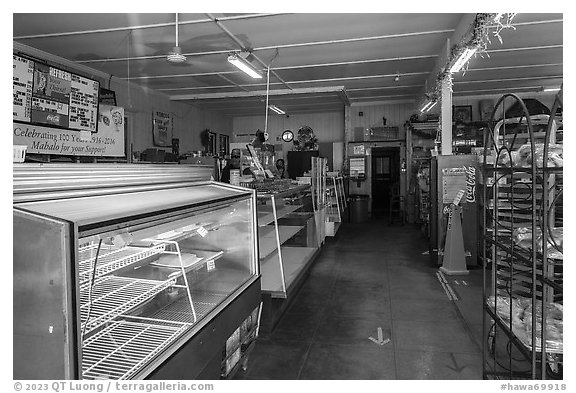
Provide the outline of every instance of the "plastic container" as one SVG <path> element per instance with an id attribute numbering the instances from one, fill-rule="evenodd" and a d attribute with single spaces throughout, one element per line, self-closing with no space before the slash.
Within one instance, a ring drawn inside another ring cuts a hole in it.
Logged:
<path id="1" fill-rule="evenodd" d="M 24 162 L 26 154 L 27 149 L 27 145 L 13 145 L 13 162 L 16 163 L 20 163 Z"/>
<path id="2" fill-rule="evenodd" d="M 369 199 L 368 195 L 360 194 L 350 195 L 350 201 L 349 205 L 350 215 L 350 223 L 360 223 L 369 221 L 368 210 Z"/>

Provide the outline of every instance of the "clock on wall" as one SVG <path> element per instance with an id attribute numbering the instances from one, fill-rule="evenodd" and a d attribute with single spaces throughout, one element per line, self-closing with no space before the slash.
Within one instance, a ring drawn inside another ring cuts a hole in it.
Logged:
<path id="1" fill-rule="evenodd" d="M 282 140 L 285 142 L 289 142 L 293 141 L 294 135 L 292 131 L 288 130 L 287 130 L 283 132 L 282 136 Z"/>

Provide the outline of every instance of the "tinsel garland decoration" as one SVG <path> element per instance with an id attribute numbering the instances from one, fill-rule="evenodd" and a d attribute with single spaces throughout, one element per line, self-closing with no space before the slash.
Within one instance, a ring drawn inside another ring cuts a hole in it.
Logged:
<path id="1" fill-rule="evenodd" d="M 449 59 L 446 64 L 439 72 L 436 79 L 436 83 L 432 92 L 426 94 L 426 98 L 438 100 L 441 96 L 442 82 L 447 81 L 452 92 L 452 76 L 449 70 L 452 64 L 468 49 L 476 49 L 474 56 L 484 57 L 485 54 L 488 58 L 487 47 L 491 42 L 491 35 L 496 37 L 502 45 L 503 41 L 500 34 L 502 30 L 509 28 L 516 29 L 512 24 L 513 19 L 517 13 L 478 13 L 470 29 L 460 42 L 452 46 Z M 463 68 L 463 74 L 467 70 L 469 63 L 468 61 Z M 491 28 L 495 30 L 490 34 Z"/>

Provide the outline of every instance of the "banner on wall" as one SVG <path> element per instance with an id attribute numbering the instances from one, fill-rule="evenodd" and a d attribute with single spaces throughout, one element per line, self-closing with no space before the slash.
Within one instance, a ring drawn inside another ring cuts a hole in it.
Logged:
<path id="1" fill-rule="evenodd" d="M 153 142 L 155 146 L 159 146 L 166 147 L 171 146 L 172 142 L 172 119 L 170 113 L 163 112 L 159 111 L 153 111 Z"/>
<path id="2" fill-rule="evenodd" d="M 98 156 L 125 157 L 124 134 L 124 108 L 110 105 L 100 105 L 99 109 L 98 132 L 83 131 L 53 128 L 13 122 L 13 145 L 27 145 L 27 153 L 52 154 L 78 156 Z"/>

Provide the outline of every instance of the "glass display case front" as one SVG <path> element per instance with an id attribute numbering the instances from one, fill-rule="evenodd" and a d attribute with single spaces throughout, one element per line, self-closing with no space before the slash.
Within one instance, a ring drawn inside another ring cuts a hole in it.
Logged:
<path id="1" fill-rule="evenodd" d="M 213 185 L 17 204 L 14 215 L 15 240 L 14 265 L 15 365 L 14 378 L 55 378 L 112 379 L 142 378 L 192 336 L 258 274 L 254 202 L 254 193 Z M 73 249 L 69 251 L 70 265 L 65 263 L 67 251 L 54 254 L 57 260 L 47 261 L 38 287 L 28 285 L 39 269 L 31 267 L 30 258 L 41 259 L 40 250 L 32 245 L 18 242 L 39 220 L 47 227 L 45 232 L 69 237 Z M 62 280 L 60 303 L 54 309 L 62 308 L 69 325 L 60 331 L 51 322 L 52 316 L 41 313 L 33 316 L 38 305 L 26 300 L 27 295 L 48 290 L 43 283 L 60 274 L 75 276 L 72 285 Z M 51 325 L 50 337 L 58 336 L 62 342 L 66 342 L 73 359 L 59 359 L 60 367 L 69 368 L 63 375 L 50 374 L 50 355 L 30 361 L 33 342 L 26 343 L 26 335 L 43 336 Z M 38 377 L 34 374 L 39 362 L 46 371 Z M 74 353 L 79 359 L 74 370 Z M 21 330 L 16 332 L 16 320 Z"/>

